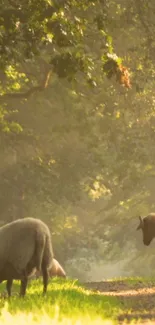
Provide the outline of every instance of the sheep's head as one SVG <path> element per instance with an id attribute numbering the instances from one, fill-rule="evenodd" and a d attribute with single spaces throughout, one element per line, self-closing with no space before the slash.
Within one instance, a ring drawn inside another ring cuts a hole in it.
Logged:
<path id="1" fill-rule="evenodd" d="M 155 236 L 155 214 L 154 216 L 148 215 L 147 217 L 143 218 L 140 216 L 139 217 L 140 222 L 137 228 L 137 230 L 142 229 L 143 237 L 143 241 L 144 245 L 148 246 L 151 242 L 152 240 Z"/>

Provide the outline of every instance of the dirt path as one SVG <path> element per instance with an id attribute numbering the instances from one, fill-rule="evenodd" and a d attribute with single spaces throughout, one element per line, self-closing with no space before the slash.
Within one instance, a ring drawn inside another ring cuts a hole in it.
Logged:
<path id="1" fill-rule="evenodd" d="M 133 320 L 138 322 L 138 324 L 155 324 L 155 283 L 148 283 L 138 282 L 133 284 L 128 283 L 125 281 L 107 281 L 103 282 L 95 282 L 85 283 L 85 287 L 94 291 L 100 292 L 108 296 L 116 296 L 121 302 L 123 308 L 123 312 L 118 317 L 119 323 L 130 322 Z"/>

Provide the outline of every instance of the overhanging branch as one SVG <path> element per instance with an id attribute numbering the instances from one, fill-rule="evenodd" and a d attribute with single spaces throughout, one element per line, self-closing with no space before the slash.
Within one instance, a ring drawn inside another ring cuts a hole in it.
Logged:
<path id="1" fill-rule="evenodd" d="M 15 99 L 21 98 L 26 99 L 30 97 L 33 94 L 38 91 L 40 92 L 47 88 L 49 84 L 50 77 L 52 72 L 52 70 L 48 70 L 44 78 L 42 83 L 40 85 L 36 86 L 33 87 L 29 89 L 22 92 L 16 92 L 12 93 L 12 92 L 4 94 L 0 96 L 0 102 L 9 100 L 14 98 Z"/>
<path id="2" fill-rule="evenodd" d="M 0 11 L 1 11 L 0 15 L 2 19 L 2 21 L 0 21 L 0 24 L 1 26 L 6 25 L 7 27 L 8 23 L 8 19 L 9 20 L 11 21 L 11 17 L 16 17 L 16 19 L 19 19 L 21 23 L 27 23 L 29 20 L 29 16 L 24 7 L 21 4 L 21 8 L 19 8 L 20 6 L 15 4 L 12 0 L 10 0 L 10 5 L 14 8 L 2 9 L 0 6 Z M 38 19 L 40 22 L 44 20 L 45 18 L 49 18 L 56 12 L 56 8 L 54 8 L 54 7 L 50 5 L 41 11 L 39 16 Z"/>

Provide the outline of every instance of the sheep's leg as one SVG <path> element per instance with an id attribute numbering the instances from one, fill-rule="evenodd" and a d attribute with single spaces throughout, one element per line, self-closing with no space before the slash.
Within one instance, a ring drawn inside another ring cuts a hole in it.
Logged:
<path id="1" fill-rule="evenodd" d="M 8 280 L 7 281 L 6 288 L 8 293 L 8 297 L 11 297 L 11 291 L 13 280 L 14 279 L 10 279 Z"/>
<path id="2" fill-rule="evenodd" d="M 26 276 L 21 279 L 20 296 L 23 297 L 24 297 L 26 293 L 26 291 L 28 280 L 28 276 L 27 278 Z"/>
<path id="3" fill-rule="evenodd" d="M 48 280 L 49 276 L 48 275 L 48 271 L 46 267 L 42 266 L 42 270 L 43 282 L 43 294 L 45 294 L 47 290 Z"/>

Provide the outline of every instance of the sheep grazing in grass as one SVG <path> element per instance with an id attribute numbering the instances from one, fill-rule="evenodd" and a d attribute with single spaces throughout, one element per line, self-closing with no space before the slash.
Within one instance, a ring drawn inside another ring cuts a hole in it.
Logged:
<path id="1" fill-rule="evenodd" d="M 53 251 L 52 246 L 51 235 L 48 227 L 45 223 L 38 219 L 30 218 L 26 218 L 22 219 L 19 219 L 0 227 L 0 283 L 7 279 L 6 288 L 9 296 L 11 296 L 11 290 L 12 284 L 14 279 L 21 280 L 20 296 L 25 296 L 27 287 L 28 279 L 35 269 L 39 272 L 42 271 L 43 283 L 43 293 L 46 293 L 47 289 L 48 281 L 48 269 L 52 266 L 53 260 Z"/>
<path id="2" fill-rule="evenodd" d="M 63 268 L 58 261 L 54 258 L 53 257 L 53 261 L 52 265 L 48 271 L 49 273 L 49 277 L 61 277 L 66 278 L 66 273 Z M 32 275 L 32 278 L 40 278 L 38 277 L 42 276 L 42 271 L 40 272 L 36 271 L 36 273 L 33 277 Z"/>
<path id="3" fill-rule="evenodd" d="M 140 215 L 139 218 L 140 222 L 137 228 L 137 230 L 141 229 L 143 234 L 143 241 L 144 245 L 148 246 L 151 242 L 152 240 L 155 236 L 155 213 L 151 213 L 146 216 L 147 217 L 142 218 Z"/>

